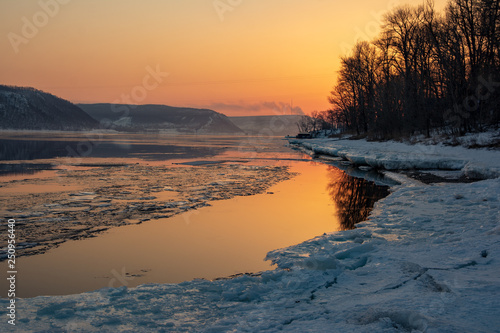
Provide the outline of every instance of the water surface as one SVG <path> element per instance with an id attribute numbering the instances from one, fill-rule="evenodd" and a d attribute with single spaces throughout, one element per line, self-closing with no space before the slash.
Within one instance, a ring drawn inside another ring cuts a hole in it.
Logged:
<path id="1" fill-rule="evenodd" d="M 273 186 L 265 193 L 211 202 L 211 206 L 189 211 L 170 218 L 148 221 L 141 224 L 113 228 L 93 238 L 67 242 L 43 254 L 19 258 L 17 263 L 18 271 L 18 296 L 23 297 L 80 293 L 105 287 L 134 286 L 146 283 L 174 283 L 199 278 L 211 279 L 243 273 L 253 273 L 273 268 L 264 259 L 268 251 L 294 245 L 325 233 L 353 228 L 354 224 L 366 218 L 375 201 L 388 194 L 387 189 L 366 180 L 352 177 L 333 166 L 314 162 L 299 152 L 294 152 L 284 147 L 285 141 L 277 139 L 216 137 L 179 139 L 137 136 L 129 140 L 128 154 L 117 159 L 114 153 L 103 161 L 143 163 L 195 168 L 202 168 L 208 163 L 230 163 L 276 165 L 287 165 L 298 176 Z M 158 148 L 165 139 L 177 147 L 168 153 L 156 154 L 164 148 Z M 195 158 L 179 156 L 178 151 L 203 152 Z M 77 164 L 95 163 L 95 156 L 79 157 Z M 47 162 L 64 167 L 59 156 Z M 66 156 L 63 164 L 71 164 L 77 159 Z M 113 142 L 120 141 L 114 136 L 107 141 Z M 5 269 L 6 262 L 1 262 L 0 269 Z M 37 188 L 37 192 L 51 189 Z M 20 187 L 21 192 L 30 190 Z M 68 184 L 57 184 L 61 187 Z"/>

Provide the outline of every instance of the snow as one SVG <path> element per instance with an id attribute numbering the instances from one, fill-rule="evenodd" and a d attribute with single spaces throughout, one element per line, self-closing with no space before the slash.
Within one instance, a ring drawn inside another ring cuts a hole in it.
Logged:
<path id="1" fill-rule="evenodd" d="M 478 145 L 482 146 L 487 145 L 494 141 L 499 139 L 500 137 L 499 133 L 494 131 L 486 131 L 488 132 L 476 133 L 470 133 L 463 136 L 457 138 L 457 142 L 458 141 L 460 145 L 468 147 L 469 146 Z"/>
<path id="2" fill-rule="evenodd" d="M 491 128 L 483 132 L 469 133 L 459 136 L 451 136 L 438 130 L 430 133 L 432 134 L 428 137 L 421 135 L 416 135 L 404 140 L 413 144 L 417 143 L 430 144 L 436 144 L 441 143 L 454 146 L 459 145 L 468 148 L 477 148 L 483 146 L 498 145 L 500 142 L 500 132 L 496 129 Z"/>
<path id="3" fill-rule="evenodd" d="M 145 285 L 134 288 L 112 288 L 76 295 L 19 299 L 16 304 L 18 319 L 16 329 L 20 332 L 115 332 L 366 332 L 500 332 L 500 178 L 484 180 L 473 183 L 443 183 L 428 185 L 406 180 L 399 174 L 400 185 L 393 186 L 391 194 L 377 203 L 368 220 L 359 224 L 356 229 L 323 235 L 297 245 L 270 252 L 266 257 L 278 266 L 257 276 L 246 275 L 213 281 L 196 280 L 179 284 Z M 336 151 L 336 156 L 350 156 L 352 160 L 369 161 L 393 168 L 418 164 L 427 167 L 443 166 L 477 171 L 494 173 L 498 171 L 499 152 L 467 150 L 454 147 L 431 147 L 413 148 L 390 142 L 380 143 L 310 140 L 310 147 L 323 153 Z M 17 331 L 7 326 L 5 318 L 7 299 L 0 301 L 1 331 Z"/>
<path id="4" fill-rule="evenodd" d="M 440 145 L 431 145 L 419 144 L 411 145 L 394 141 L 380 142 L 369 142 L 365 140 L 346 140 L 314 139 L 312 140 L 289 140 L 293 144 L 300 144 L 301 148 L 307 149 L 317 155 L 326 155 L 341 158 L 350 162 L 355 165 L 368 166 L 378 169 L 393 170 L 403 170 L 416 169 L 427 170 L 431 169 L 446 170 L 461 170 L 465 176 L 475 179 L 486 179 L 500 177 L 500 154 L 498 150 L 478 149 L 469 149 L 462 147 L 455 147 Z"/>

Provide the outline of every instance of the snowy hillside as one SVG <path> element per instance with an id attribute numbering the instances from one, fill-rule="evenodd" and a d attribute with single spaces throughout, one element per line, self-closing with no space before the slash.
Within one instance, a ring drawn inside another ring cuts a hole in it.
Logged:
<path id="1" fill-rule="evenodd" d="M 95 119 L 99 120 L 104 127 L 119 130 L 144 131 L 154 130 L 155 131 L 166 131 L 202 134 L 218 133 L 225 134 L 243 134 L 243 131 L 231 122 L 228 117 L 212 110 L 204 109 L 182 108 L 163 105 L 136 105 L 114 104 L 78 104 L 82 109 Z"/>
<path id="2" fill-rule="evenodd" d="M 98 122 L 85 113 L 81 109 L 70 102 L 33 88 L 16 87 L 0 85 L 0 129 L 16 129 L 39 130 L 79 130 L 97 128 Z"/>

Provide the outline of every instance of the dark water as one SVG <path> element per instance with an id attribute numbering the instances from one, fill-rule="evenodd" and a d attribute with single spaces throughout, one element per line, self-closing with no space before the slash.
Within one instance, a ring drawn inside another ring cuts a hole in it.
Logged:
<path id="1" fill-rule="evenodd" d="M 103 138 L 98 140 L 94 140 L 86 138 L 79 140 L 61 141 L 57 140 L 32 140 L 0 139 L 0 161 L 25 160 L 48 159 L 60 157 L 66 157 L 123 158 L 127 158 L 139 156 L 146 160 L 161 160 L 194 158 L 215 156 L 222 153 L 225 149 L 222 147 L 213 146 L 208 149 L 204 147 L 176 144 L 169 144 L 169 142 L 161 141 L 142 142 L 137 138 L 129 138 L 122 140 L 115 138 Z"/>
<path id="2" fill-rule="evenodd" d="M 31 175 L 44 170 L 49 170 L 53 169 L 53 165 L 45 163 L 46 164 L 26 163 L 20 163 L 16 164 L 0 164 L 0 177 L 6 175 Z"/>

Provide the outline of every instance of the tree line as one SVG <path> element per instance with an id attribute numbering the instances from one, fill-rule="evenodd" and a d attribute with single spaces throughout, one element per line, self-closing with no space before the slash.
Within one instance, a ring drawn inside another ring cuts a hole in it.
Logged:
<path id="1" fill-rule="evenodd" d="M 315 130 L 327 127 L 339 126 L 358 134 L 368 134 L 379 139 L 419 133 L 429 135 L 435 129 L 442 129 L 454 134 L 462 134 L 469 131 L 482 130 L 490 126 L 498 126 L 500 122 L 498 107 L 500 100 L 500 0 L 450 0 L 443 13 L 436 12 L 432 0 L 420 6 L 400 6 L 384 16 L 380 34 L 373 41 L 359 41 L 348 55 L 342 56 L 337 81 L 328 99 L 332 106 L 330 110 L 315 113 L 309 121 Z"/>

